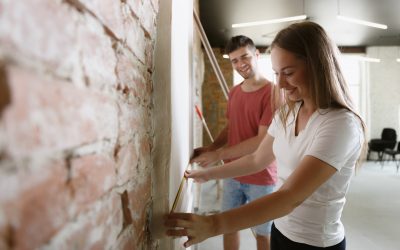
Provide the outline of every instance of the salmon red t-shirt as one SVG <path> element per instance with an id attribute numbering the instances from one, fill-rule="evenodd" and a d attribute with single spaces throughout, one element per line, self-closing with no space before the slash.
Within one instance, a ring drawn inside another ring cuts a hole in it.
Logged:
<path id="1" fill-rule="evenodd" d="M 255 91 L 250 92 L 246 92 L 241 89 L 242 84 L 239 84 L 230 90 L 227 110 L 228 126 L 228 145 L 232 146 L 258 135 L 259 126 L 269 126 L 273 117 L 273 112 L 270 99 L 272 94 L 272 85 L 268 84 Z M 276 183 L 277 179 L 277 171 L 275 161 L 269 165 L 265 165 L 265 169 L 257 173 L 245 176 L 233 178 L 242 183 L 261 185 L 271 185 Z M 234 158 L 227 161 L 235 160 Z"/>

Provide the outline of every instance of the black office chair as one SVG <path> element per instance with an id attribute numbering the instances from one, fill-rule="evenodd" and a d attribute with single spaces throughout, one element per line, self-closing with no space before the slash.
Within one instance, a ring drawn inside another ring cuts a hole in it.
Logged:
<path id="1" fill-rule="evenodd" d="M 398 173 L 400 165 L 400 159 L 397 159 L 396 156 L 400 154 L 400 140 L 397 144 L 397 148 L 396 150 L 387 148 L 384 150 L 384 154 L 389 156 L 391 161 L 395 161 L 396 163 L 396 168 L 397 168 L 396 172 Z"/>
<path id="2" fill-rule="evenodd" d="M 378 154 L 378 161 L 382 161 L 383 159 L 383 154 L 385 149 L 393 149 L 395 146 L 397 141 L 397 137 L 396 130 L 392 128 L 384 128 L 382 131 L 380 139 L 371 139 L 369 143 L 368 153 L 367 156 L 367 160 L 370 160 L 370 156 L 371 152 L 377 152 Z"/>

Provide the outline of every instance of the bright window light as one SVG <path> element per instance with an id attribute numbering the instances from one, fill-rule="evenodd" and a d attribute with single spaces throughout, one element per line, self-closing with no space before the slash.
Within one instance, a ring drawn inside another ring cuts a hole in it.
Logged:
<path id="1" fill-rule="evenodd" d="M 261 73 L 263 75 L 269 80 L 272 82 L 274 82 L 274 73 L 272 69 L 272 63 L 271 65 L 270 55 L 266 54 L 260 54 L 260 56 L 258 62 L 258 66 Z M 244 80 L 235 70 L 233 70 L 234 74 L 233 78 L 234 84 L 234 85 L 238 85 L 240 83 Z"/>

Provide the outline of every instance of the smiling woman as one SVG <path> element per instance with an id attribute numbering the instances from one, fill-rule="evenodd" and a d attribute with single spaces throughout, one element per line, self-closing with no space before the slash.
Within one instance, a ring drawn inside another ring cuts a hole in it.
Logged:
<path id="1" fill-rule="evenodd" d="M 344 227 L 340 219 L 350 181 L 364 146 L 365 125 L 354 109 L 348 90 L 340 69 L 336 53 L 337 49 L 330 41 L 322 27 L 312 22 L 304 22 L 291 25 L 278 33 L 271 46 L 272 67 L 277 74 L 279 88 L 285 92 L 284 104 L 279 110 L 269 128 L 267 134 L 255 152 L 216 168 L 186 171 L 186 177 L 198 180 L 207 180 L 241 176 L 258 172 L 264 165 L 276 160 L 278 168 L 290 173 L 279 190 L 240 207 L 213 216 L 201 216 L 190 214 L 170 214 L 165 224 L 170 228 L 167 233 L 172 236 L 188 236 L 186 247 L 218 234 L 233 232 L 274 219 L 271 235 L 271 249 L 314 249 L 325 248 L 341 250 L 346 248 Z"/>

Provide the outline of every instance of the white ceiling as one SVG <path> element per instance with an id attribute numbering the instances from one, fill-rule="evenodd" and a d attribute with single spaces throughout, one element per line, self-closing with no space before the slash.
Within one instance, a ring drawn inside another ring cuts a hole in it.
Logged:
<path id="1" fill-rule="evenodd" d="M 308 20 L 316 22 L 323 26 L 339 46 L 400 46 L 400 0 L 303 0 L 200 0 L 200 13 L 201 21 L 211 44 L 214 47 L 223 47 L 228 39 L 232 36 L 241 34 L 246 35 L 252 38 L 258 46 L 268 46 L 278 31 L 290 23 L 276 24 L 271 24 L 259 26 L 243 28 L 230 28 L 233 23 L 247 22 L 286 17 L 307 14 Z M 389 27 L 387 30 L 379 29 L 351 23 L 339 20 L 335 17 L 339 13 L 344 16 L 385 24 Z"/>

